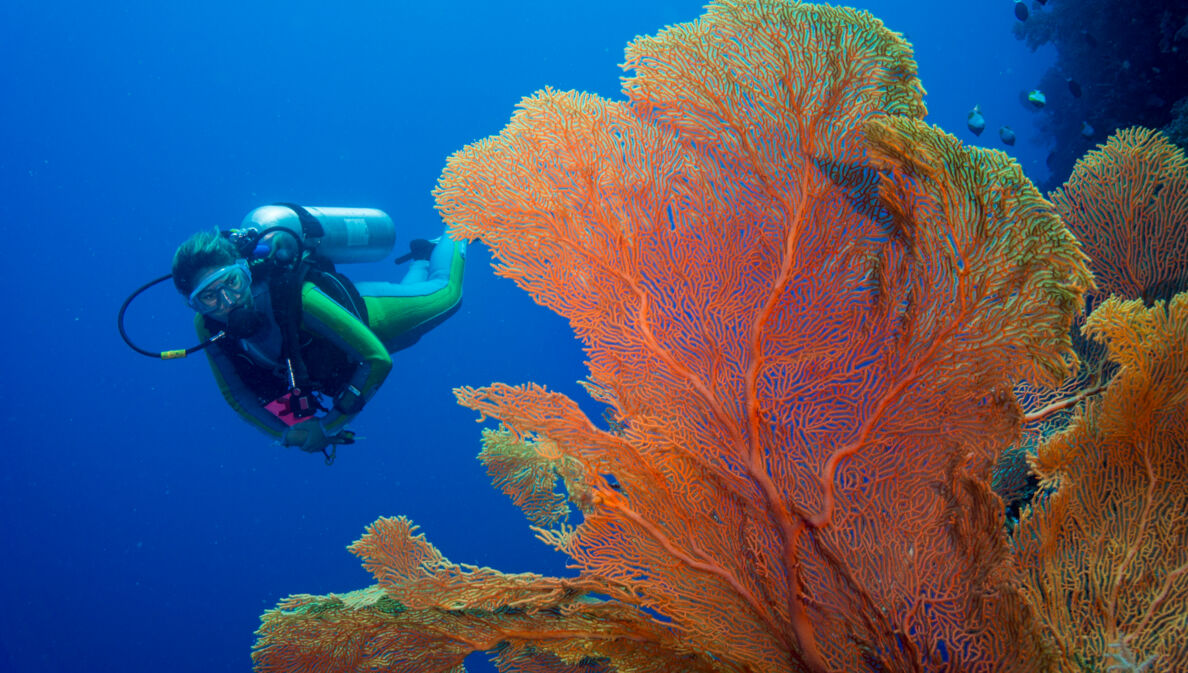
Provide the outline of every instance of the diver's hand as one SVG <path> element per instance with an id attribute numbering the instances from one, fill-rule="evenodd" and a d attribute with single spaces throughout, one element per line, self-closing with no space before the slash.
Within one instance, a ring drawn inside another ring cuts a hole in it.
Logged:
<path id="1" fill-rule="evenodd" d="M 294 425 L 286 430 L 281 439 L 281 445 L 299 448 L 305 452 L 320 452 L 333 440 L 327 436 L 320 420 L 311 418 Z"/>
<path id="2" fill-rule="evenodd" d="M 320 419 L 307 419 L 307 420 L 290 427 L 281 438 L 281 445 L 299 448 L 305 452 L 315 452 L 324 451 L 328 445 L 343 445 L 355 443 L 355 434 L 349 430 L 343 430 L 333 435 L 327 435 Z"/>

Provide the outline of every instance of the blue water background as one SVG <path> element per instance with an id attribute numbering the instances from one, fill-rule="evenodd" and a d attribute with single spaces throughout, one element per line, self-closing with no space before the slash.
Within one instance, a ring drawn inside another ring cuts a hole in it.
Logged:
<path id="1" fill-rule="evenodd" d="M 492 487 L 476 457 L 480 425 L 449 393 L 453 386 L 537 381 L 581 399 L 582 355 L 564 322 L 491 273 L 486 249 L 473 247 L 461 312 L 396 359 L 391 378 L 354 427 L 365 440 L 341 451 L 337 464 L 276 446 L 240 421 L 221 401 L 203 357 L 165 363 L 135 355 L 117 338 L 114 315 L 124 297 L 141 283 L 166 272 L 174 247 L 195 229 L 235 226 L 249 209 L 274 201 L 383 208 L 398 222 L 401 251 L 409 239 L 441 232 L 430 193 L 449 153 L 501 129 L 519 98 L 547 85 L 617 96 L 622 49 L 631 38 L 699 15 L 700 1 L 450 3 L 326 2 L 44 2 L 0 3 L 0 226 L 4 234 L 3 407 L 7 435 L 0 472 L 0 671 L 245 671 L 260 613 L 291 592 L 340 592 L 367 586 L 371 579 L 345 549 L 379 515 L 407 514 L 451 560 L 515 571 L 566 573 L 564 559 L 535 540 L 520 512 Z M 914 42 L 932 121 L 970 143 L 965 111 L 981 102 L 989 124 L 980 142 L 998 148 L 997 125 L 1011 124 L 1020 137 L 1014 153 L 1035 178 L 1044 178 L 1046 147 L 1030 143 L 1036 118 L 1017 102 L 1050 63 L 1050 54 L 1032 54 L 1013 38 L 1011 2 L 904 2 L 881 0 L 861 3 Z M 193 344 L 189 314 L 173 291 L 161 286 L 133 305 L 129 325 L 144 344 L 159 349 Z M 356 279 L 396 278 L 398 271 L 388 262 L 346 269 Z"/>

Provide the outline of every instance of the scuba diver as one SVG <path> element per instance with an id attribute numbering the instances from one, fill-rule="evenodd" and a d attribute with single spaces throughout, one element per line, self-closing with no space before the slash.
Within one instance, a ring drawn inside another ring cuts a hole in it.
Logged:
<path id="1" fill-rule="evenodd" d="M 434 241 L 415 239 L 397 263 L 413 262 L 401 282 L 363 282 L 355 284 L 337 272 L 334 264 L 383 260 L 395 245 L 395 230 L 390 218 L 380 210 L 356 208 L 319 208 L 277 203 L 252 210 L 238 230 L 198 232 L 185 241 L 173 256 L 172 273 L 143 286 L 125 301 L 119 316 L 120 333 L 132 348 L 151 357 L 174 359 L 204 348 L 222 396 L 245 421 L 288 446 L 325 454 L 326 464 L 332 464 L 338 445 L 355 443 L 348 425 L 383 384 L 392 367 L 390 354 L 409 346 L 459 309 L 467 244 L 444 235 Z M 187 350 L 152 352 L 134 345 L 124 330 L 123 317 L 129 303 L 143 291 L 169 277 L 195 313 L 195 325 L 202 343 Z"/>

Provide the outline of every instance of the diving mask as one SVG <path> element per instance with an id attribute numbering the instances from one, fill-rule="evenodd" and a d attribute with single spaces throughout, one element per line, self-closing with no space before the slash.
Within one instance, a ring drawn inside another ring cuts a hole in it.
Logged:
<path id="1" fill-rule="evenodd" d="M 234 264 L 217 269 L 200 282 L 190 295 L 188 304 L 198 313 L 208 315 L 240 305 L 250 292 L 251 282 L 251 275 L 247 260 L 240 259 Z"/>

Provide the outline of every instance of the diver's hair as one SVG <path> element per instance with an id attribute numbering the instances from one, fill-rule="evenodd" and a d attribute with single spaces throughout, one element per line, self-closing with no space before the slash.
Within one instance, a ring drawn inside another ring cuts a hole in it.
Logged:
<path id="1" fill-rule="evenodd" d="M 194 287 L 197 273 L 204 268 L 228 266 L 235 263 L 239 256 L 236 248 L 233 243 L 221 235 L 217 228 L 210 231 L 198 232 L 181 244 L 175 253 L 172 263 L 173 282 L 180 293 L 187 296 L 191 293 Z"/>

